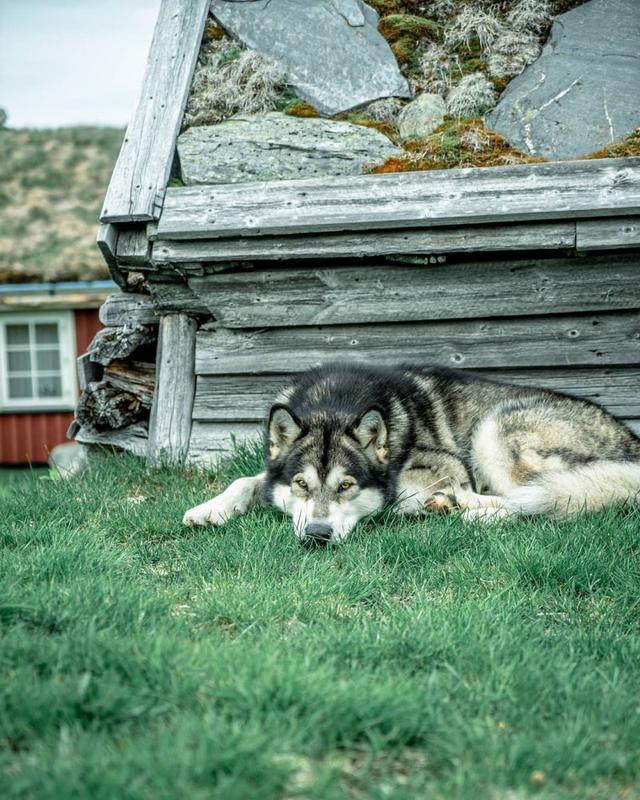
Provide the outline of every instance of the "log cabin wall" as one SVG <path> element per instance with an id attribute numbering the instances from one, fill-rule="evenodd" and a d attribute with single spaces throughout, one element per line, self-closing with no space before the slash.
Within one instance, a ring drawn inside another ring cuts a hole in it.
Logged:
<path id="1" fill-rule="evenodd" d="M 206 307 L 217 319 L 201 324 L 196 336 L 193 420 L 188 459 L 205 464 L 229 444 L 230 431 L 241 438 L 255 435 L 278 388 L 295 372 L 329 361 L 362 360 L 378 364 L 433 363 L 477 371 L 489 377 L 525 385 L 538 385 L 596 401 L 640 431 L 640 251 L 583 257 L 554 255 L 417 264 L 388 263 L 287 266 L 219 273 L 188 281 L 192 304 L 187 308 L 184 296 L 176 304 L 183 313 L 201 314 Z M 166 313 L 177 293 L 160 284 L 151 288 Z"/>
<path id="2" fill-rule="evenodd" d="M 106 331 L 100 334 L 81 363 L 86 386 L 72 431 L 81 442 L 111 444 L 158 461 L 208 463 L 229 446 L 231 432 L 240 438 L 255 436 L 278 387 L 294 372 L 331 360 L 362 360 L 380 364 L 438 363 L 517 383 L 540 385 L 597 401 L 640 431 L 640 158 L 606 160 L 354 178 L 347 182 L 313 180 L 168 189 L 157 222 L 104 220 L 98 239 L 123 294 L 112 296 L 100 312 Z"/>

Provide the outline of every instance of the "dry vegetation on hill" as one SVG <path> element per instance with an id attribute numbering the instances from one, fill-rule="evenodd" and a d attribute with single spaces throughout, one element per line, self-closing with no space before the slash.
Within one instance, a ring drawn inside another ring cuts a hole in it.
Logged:
<path id="1" fill-rule="evenodd" d="M 108 271 L 95 245 L 98 214 L 124 133 L 120 129 L 86 127 L 51 130 L 0 130 L 0 283 L 11 283 L 72 280 L 94 280 L 108 277 Z"/>

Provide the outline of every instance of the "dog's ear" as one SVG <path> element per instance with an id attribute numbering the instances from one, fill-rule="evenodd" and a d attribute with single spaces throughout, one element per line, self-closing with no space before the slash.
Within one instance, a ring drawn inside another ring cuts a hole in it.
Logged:
<path id="1" fill-rule="evenodd" d="M 268 425 L 269 455 L 271 460 L 275 460 L 286 453 L 297 439 L 303 434 L 303 428 L 302 424 L 295 415 L 287 406 L 280 404 L 276 404 L 271 408 Z"/>
<path id="2" fill-rule="evenodd" d="M 360 418 L 355 427 L 353 433 L 356 440 L 369 456 L 380 463 L 385 464 L 388 460 L 388 448 L 387 444 L 388 434 L 387 427 L 381 413 L 378 409 L 373 408 L 368 411 Z"/>

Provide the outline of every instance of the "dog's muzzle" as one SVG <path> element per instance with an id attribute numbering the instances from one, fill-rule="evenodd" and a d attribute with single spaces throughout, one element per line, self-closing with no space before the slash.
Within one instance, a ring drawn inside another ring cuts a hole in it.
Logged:
<path id="1" fill-rule="evenodd" d="M 307 544 L 324 546 L 330 541 L 333 533 L 333 529 L 330 525 L 322 523 L 311 523 L 306 526 L 304 533 L 305 535 L 305 541 Z"/>

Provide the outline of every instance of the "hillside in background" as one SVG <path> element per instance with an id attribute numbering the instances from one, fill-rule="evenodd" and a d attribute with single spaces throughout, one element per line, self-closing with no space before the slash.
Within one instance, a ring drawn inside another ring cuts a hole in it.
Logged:
<path id="1" fill-rule="evenodd" d="M 82 127 L 51 130 L 24 130 L 0 129 L 0 283 L 76 280 L 94 280 L 108 277 L 108 272 L 95 243 L 100 209 L 123 136 L 121 129 Z"/>

